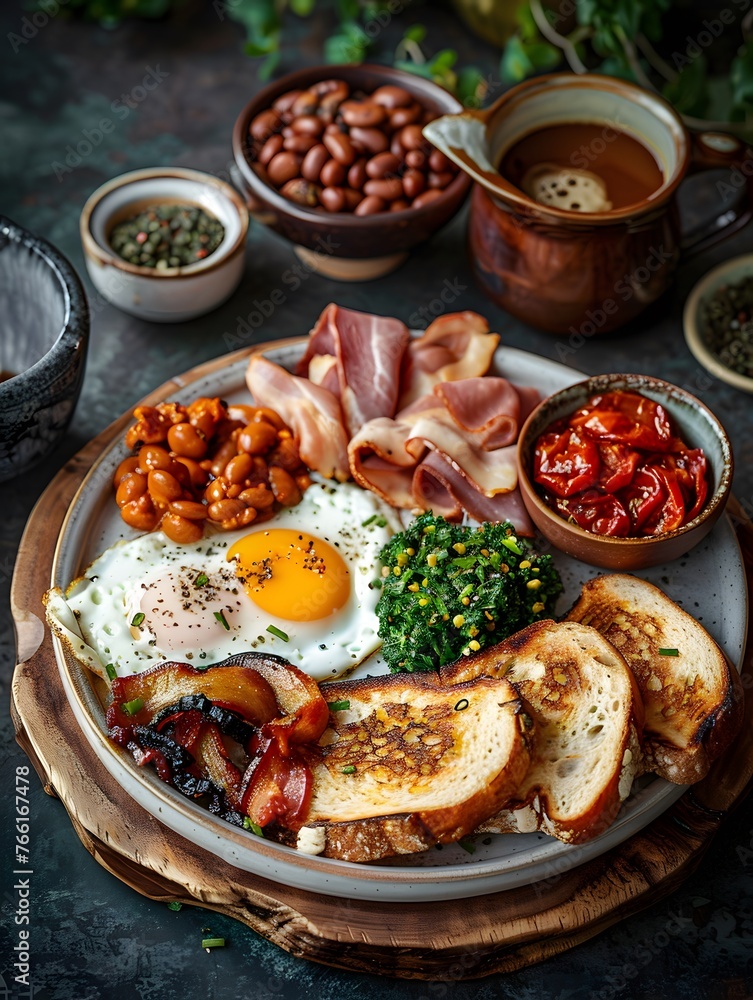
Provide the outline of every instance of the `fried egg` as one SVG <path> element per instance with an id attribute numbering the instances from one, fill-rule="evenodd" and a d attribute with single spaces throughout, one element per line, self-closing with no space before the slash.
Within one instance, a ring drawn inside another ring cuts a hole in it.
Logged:
<path id="1" fill-rule="evenodd" d="M 281 509 L 271 520 L 233 532 L 218 532 L 193 544 L 176 544 L 159 531 L 119 543 L 102 553 L 64 595 L 52 592 L 48 599 L 48 618 L 77 658 L 101 674 L 128 675 L 169 659 L 209 665 L 236 653 L 256 650 L 280 655 L 319 681 L 344 674 L 380 646 L 376 608 L 380 572 L 379 551 L 401 524 L 395 512 L 370 493 L 354 485 L 326 482 L 312 484 L 296 507 Z"/>

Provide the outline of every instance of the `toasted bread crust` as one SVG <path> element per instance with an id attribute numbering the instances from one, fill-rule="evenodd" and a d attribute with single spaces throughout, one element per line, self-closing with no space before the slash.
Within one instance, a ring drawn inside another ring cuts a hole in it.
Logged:
<path id="1" fill-rule="evenodd" d="M 741 725 L 743 704 L 739 675 L 707 632 L 696 620 L 651 583 L 627 574 L 612 574 L 595 578 L 584 585 L 581 596 L 567 615 L 568 620 L 581 622 L 595 628 L 622 653 L 635 677 L 646 708 L 646 719 L 643 735 L 645 768 L 674 783 L 689 784 L 701 780 L 707 773 L 711 763 L 733 740 Z M 659 649 L 677 649 L 678 655 L 661 655 Z"/>
<path id="2" fill-rule="evenodd" d="M 452 843 L 473 831 L 481 821 L 496 812 L 513 796 L 529 767 L 529 721 L 520 714 L 521 702 L 513 688 L 504 680 L 482 677 L 457 686 L 444 685 L 436 675 L 404 674 L 322 684 L 321 690 L 328 702 L 348 702 L 348 708 L 332 712 L 331 725 L 318 744 L 303 749 L 315 783 L 305 829 L 306 839 L 316 842 L 316 853 L 349 861 L 366 862 L 393 855 L 420 852 L 438 843 Z"/>
<path id="3" fill-rule="evenodd" d="M 570 843 L 584 842 L 600 834 L 614 820 L 640 766 L 641 755 L 639 738 L 640 698 L 630 672 L 622 657 L 592 628 L 542 620 L 497 645 L 443 669 L 443 680 L 466 680 L 474 675 L 505 676 L 522 698 L 534 721 L 534 742 L 530 767 L 511 804 L 478 827 L 483 832 L 533 832 L 537 829 Z M 599 778 L 589 784 L 590 774 L 597 773 Z"/>

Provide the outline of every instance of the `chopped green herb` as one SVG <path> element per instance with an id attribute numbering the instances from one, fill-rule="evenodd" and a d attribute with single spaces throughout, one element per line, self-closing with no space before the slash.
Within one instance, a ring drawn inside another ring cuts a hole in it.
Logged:
<path id="1" fill-rule="evenodd" d="M 362 522 L 362 526 L 366 527 L 374 523 L 379 527 L 385 527 L 387 524 L 387 520 L 382 516 L 377 514 L 373 514 Z"/>
<path id="2" fill-rule="evenodd" d="M 679 650 L 676 648 L 658 648 L 658 655 L 665 656 L 675 657 L 679 656 Z"/>
<path id="3" fill-rule="evenodd" d="M 285 642 L 289 641 L 289 635 L 280 629 L 275 626 L 271 624 L 267 626 L 266 631 Z"/>
<path id="4" fill-rule="evenodd" d="M 346 765 L 341 769 L 343 774 L 352 774 L 356 772 L 356 767 L 353 765 Z"/>
<path id="5" fill-rule="evenodd" d="M 473 843 L 469 841 L 464 841 L 462 840 L 458 842 L 460 847 L 465 851 L 471 855 L 475 853 L 477 847 Z"/>
<path id="6" fill-rule="evenodd" d="M 430 671 L 495 643 L 538 620 L 552 616 L 562 585 L 550 555 L 538 555 L 528 541 L 517 536 L 511 523 L 486 523 L 478 528 L 452 524 L 428 512 L 413 521 L 405 531 L 395 534 L 379 555 L 384 566 L 379 584 L 382 592 L 377 608 L 383 655 L 392 671 Z"/>
<path id="7" fill-rule="evenodd" d="M 136 627 L 140 627 L 144 621 L 146 616 L 144 612 L 137 612 L 134 616 L 131 622 L 131 626 Z"/>
<path id="8" fill-rule="evenodd" d="M 133 716 L 145 706 L 142 698 L 136 698 L 130 701 L 122 703 L 121 707 L 124 713 L 129 716 Z"/>
<path id="9" fill-rule="evenodd" d="M 107 676 L 110 680 L 114 680 L 117 676 L 116 669 L 112 663 L 108 663 L 105 668 Z"/>
<path id="10" fill-rule="evenodd" d="M 339 701 L 329 702 L 328 705 L 329 708 L 332 712 L 346 710 L 350 708 L 350 700 L 340 700 Z"/>
<path id="11" fill-rule="evenodd" d="M 201 947 L 207 949 L 225 947 L 225 938 L 217 937 L 202 938 Z"/>
<path id="12" fill-rule="evenodd" d="M 167 904 L 168 909 L 176 912 L 181 910 L 183 905 L 180 901 L 172 901 Z"/>
<path id="13" fill-rule="evenodd" d="M 253 833 L 257 836 L 262 837 L 264 836 L 262 828 L 247 816 L 243 819 L 243 828 Z"/>
<path id="14" fill-rule="evenodd" d="M 200 588 L 204 586 L 208 583 L 208 576 L 204 572 L 200 572 L 197 576 L 194 581 L 194 588 Z"/>
<path id="15" fill-rule="evenodd" d="M 220 622 L 226 630 L 230 631 L 230 627 L 227 621 L 223 610 L 218 612 L 214 612 L 214 616 L 218 622 Z"/>

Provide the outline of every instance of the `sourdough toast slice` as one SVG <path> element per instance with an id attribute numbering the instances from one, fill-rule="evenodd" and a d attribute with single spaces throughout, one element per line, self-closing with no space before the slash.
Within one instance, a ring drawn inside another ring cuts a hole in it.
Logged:
<path id="1" fill-rule="evenodd" d="M 539 621 L 499 644 L 441 669 L 441 676 L 446 683 L 466 682 L 474 676 L 505 677 L 518 692 L 535 723 L 530 767 L 509 805 L 479 826 L 479 831 L 496 833 L 541 831 L 569 843 L 581 843 L 598 835 L 612 823 L 630 790 L 641 759 L 639 739 L 642 709 L 636 685 L 623 658 L 597 631 L 574 622 Z"/>
<path id="2" fill-rule="evenodd" d="M 595 628 L 622 654 L 636 678 L 645 707 L 644 746 L 645 768 L 672 782 L 683 784 L 694 783 L 705 776 L 712 760 L 726 748 L 739 730 L 742 719 L 742 702 L 739 675 L 704 628 L 653 584 L 628 574 L 613 574 L 596 577 L 583 586 L 581 596 L 566 617 L 571 621 L 577 621 Z"/>
<path id="3" fill-rule="evenodd" d="M 529 720 L 524 717 L 516 691 L 504 680 L 483 677 L 455 686 L 443 685 L 436 675 L 402 674 L 323 684 L 321 690 L 331 707 L 330 725 L 317 744 L 301 748 L 313 775 L 312 795 L 305 826 L 298 833 L 296 845 L 300 850 L 358 863 L 422 850 L 437 844 L 457 841 L 502 807 L 515 792 L 529 766 Z"/>

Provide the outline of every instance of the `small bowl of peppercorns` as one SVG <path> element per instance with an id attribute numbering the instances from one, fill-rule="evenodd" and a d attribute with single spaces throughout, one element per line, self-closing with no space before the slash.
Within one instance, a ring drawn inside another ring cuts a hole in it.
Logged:
<path id="1" fill-rule="evenodd" d="M 381 277 L 403 262 L 411 249 L 431 236 L 457 213 L 470 189 L 470 179 L 424 137 L 422 128 L 437 117 L 463 110 L 456 98 L 430 80 L 382 65 L 340 65 L 315 67 L 294 72 L 262 89 L 243 109 L 234 124 L 233 145 L 235 161 L 252 216 L 293 241 L 295 251 L 307 267 L 334 279 L 355 281 Z"/>
<path id="2" fill-rule="evenodd" d="M 182 168 L 167 167 L 138 170 L 117 177 L 97 189 L 85 204 L 79 225 L 89 276 L 100 294 L 114 305 L 141 318 L 157 322 L 177 322 L 200 316 L 221 304 L 235 290 L 243 275 L 248 216 L 246 205 L 232 186 L 209 174 Z"/>
<path id="3" fill-rule="evenodd" d="M 695 285 L 686 301 L 683 318 L 685 337 L 689 348 L 695 357 L 710 374 L 743 391 L 753 392 L 753 254 L 744 254 L 731 259 L 712 269 Z"/>

